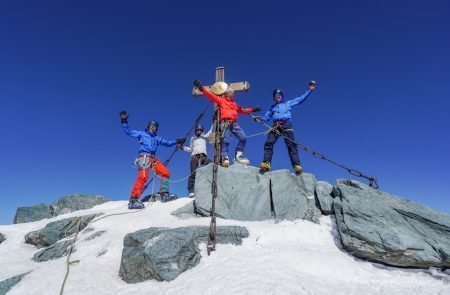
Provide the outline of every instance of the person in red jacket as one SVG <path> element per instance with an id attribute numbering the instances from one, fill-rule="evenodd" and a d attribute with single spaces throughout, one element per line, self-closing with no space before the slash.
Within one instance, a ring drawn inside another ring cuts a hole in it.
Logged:
<path id="1" fill-rule="evenodd" d="M 222 164 L 225 168 L 229 166 L 228 148 L 229 148 L 231 133 L 239 140 L 235 150 L 235 156 L 234 161 L 243 164 L 248 164 L 249 161 L 243 155 L 245 147 L 247 141 L 247 137 L 242 129 L 237 122 L 238 114 L 249 114 L 253 112 L 257 112 L 262 109 L 258 106 L 251 108 L 244 108 L 238 105 L 234 100 L 234 90 L 229 86 L 222 98 L 205 89 L 199 80 L 195 80 L 194 83 L 195 87 L 199 89 L 204 95 L 217 104 L 220 110 L 220 126 L 221 134 L 223 134 L 222 145 Z"/>

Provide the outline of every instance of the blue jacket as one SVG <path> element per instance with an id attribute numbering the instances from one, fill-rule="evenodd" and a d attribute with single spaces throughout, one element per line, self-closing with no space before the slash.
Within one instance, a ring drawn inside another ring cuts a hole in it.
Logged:
<path id="1" fill-rule="evenodd" d="M 138 131 L 130 129 L 127 123 L 122 123 L 123 129 L 126 135 L 139 139 L 140 147 L 138 153 L 147 153 L 153 156 L 155 156 L 157 149 L 158 145 L 162 144 L 161 145 L 169 147 L 176 145 L 176 141 L 170 141 L 162 138 L 154 133 L 155 134 L 150 133 L 147 129 L 143 131 Z"/>
<path id="2" fill-rule="evenodd" d="M 270 108 L 261 119 L 261 121 L 266 122 L 272 119 L 275 121 L 282 121 L 291 122 L 291 111 L 292 107 L 300 104 L 305 101 L 312 91 L 311 89 L 308 89 L 303 95 L 294 99 L 287 101 L 283 101 L 279 103 L 273 104 Z"/>

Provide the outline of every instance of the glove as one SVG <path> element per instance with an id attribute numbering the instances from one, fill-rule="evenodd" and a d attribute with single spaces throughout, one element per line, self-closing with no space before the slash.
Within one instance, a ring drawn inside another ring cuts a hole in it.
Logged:
<path id="1" fill-rule="evenodd" d="M 316 86 L 316 82 L 314 81 L 310 81 L 309 84 L 309 89 L 314 90 Z"/>
<path id="2" fill-rule="evenodd" d="M 128 115 L 126 111 L 121 111 L 120 113 L 121 123 L 128 123 Z"/>
<path id="3" fill-rule="evenodd" d="M 179 147 L 181 147 L 184 143 L 186 140 L 186 138 L 179 138 L 181 139 L 176 139 L 177 145 Z"/>
<path id="4" fill-rule="evenodd" d="M 261 117 L 259 116 L 254 116 L 253 119 L 254 121 L 261 122 Z"/>
<path id="5" fill-rule="evenodd" d="M 203 88 L 203 87 L 200 81 L 198 80 L 194 80 L 193 82 L 194 86 L 200 90 L 201 92 Z"/>
<path id="6" fill-rule="evenodd" d="M 252 111 L 253 112 L 257 112 L 261 111 L 261 107 L 258 105 L 254 107 Z"/>

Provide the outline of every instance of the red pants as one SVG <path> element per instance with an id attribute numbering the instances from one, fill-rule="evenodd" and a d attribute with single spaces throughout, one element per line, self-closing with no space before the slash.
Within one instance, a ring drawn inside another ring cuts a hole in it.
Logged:
<path id="1" fill-rule="evenodd" d="M 159 162 L 157 158 L 152 158 L 150 167 L 143 169 L 139 168 L 139 174 L 131 193 L 131 197 L 135 198 L 139 198 L 141 196 L 143 188 L 149 177 L 149 170 L 151 166 L 152 167 L 156 174 L 162 178 L 163 178 L 162 182 L 164 183 L 164 179 L 167 183 L 168 178 L 170 178 L 170 173 L 168 169 L 161 163 Z M 167 189 L 168 191 L 168 186 Z"/>

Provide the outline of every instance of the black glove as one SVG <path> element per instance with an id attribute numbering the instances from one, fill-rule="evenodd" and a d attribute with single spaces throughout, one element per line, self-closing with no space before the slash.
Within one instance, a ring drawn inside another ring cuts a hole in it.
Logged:
<path id="1" fill-rule="evenodd" d="M 258 105 L 254 107 L 252 111 L 253 112 L 257 112 L 261 111 L 261 107 Z"/>
<path id="2" fill-rule="evenodd" d="M 179 138 L 181 139 L 176 139 L 177 145 L 180 146 L 181 146 L 185 143 L 186 139 L 187 138 Z"/>
<path id="3" fill-rule="evenodd" d="M 309 83 L 309 87 L 311 90 L 315 89 L 316 83 L 315 81 L 310 81 Z"/>
<path id="4" fill-rule="evenodd" d="M 126 111 L 121 111 L 120 113 L 121 123 L 128 123 L 128 115 Z"/>
<path id="5" fill-rule="evenodd" d="M 201 92 L 203 88 L 203 87 L 200 81 L 198 80 L 194 80 L 193 82 L 194 86 L 200 90 Z"/>

